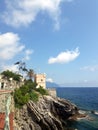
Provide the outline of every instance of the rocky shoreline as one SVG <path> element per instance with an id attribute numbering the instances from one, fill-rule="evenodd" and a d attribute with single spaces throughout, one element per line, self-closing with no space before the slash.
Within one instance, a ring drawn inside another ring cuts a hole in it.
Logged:
<path id="1" fill-rule="evenodd" d="M 85 116 L 84 114 L 80 114 L 78 109 L 76 105 L 72 104 L 70 101 L 56 97 L 46 96 L 40 96 L 39 101 L 35 103 L 32 101 L 28 101 L 30 102 L 26 105 L 24 105 L 22 109 L 16 109 L 15 112 L 15 128 L 19 130 L 70 130 L 67 124 L 67 121 L 74 120 L 75 120 L 79 117 L 81 117 Z"/>

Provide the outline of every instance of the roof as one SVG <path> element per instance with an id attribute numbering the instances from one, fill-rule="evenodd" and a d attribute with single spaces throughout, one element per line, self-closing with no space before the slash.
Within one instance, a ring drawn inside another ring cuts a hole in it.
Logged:
<path id="1" fill-rule="evenodd" d="M 0 130 L 4 130 L 5 122 L 5 113 L 0 113 Z M 9 122 L 10 130 L 14 130 L 13 127 L 13 123 L 14 115 L 15 114 L 11 113 L 9 115 Z"/>
<path id="2" fill-rule="evenodd" d="M 10 130 L 14 130 L 13 126 L 14 114 L 15 113 L 10 113 L 9 115 L 10 121 L 9 119 Z"/>
<path id="3" fill-rule="evenodd" d="M 5 113 L 0 113 L 0 130 L 4 130 L 5 120 Z"/>

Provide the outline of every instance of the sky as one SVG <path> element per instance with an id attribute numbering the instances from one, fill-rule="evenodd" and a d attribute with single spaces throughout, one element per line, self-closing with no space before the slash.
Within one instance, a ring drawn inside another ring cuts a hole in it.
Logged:
<path id="1" fill-rule="evenodd" d="M 57 83 L 64 87 L 68 86 L 72 86 L 87 87 L 87 86 L 98 87 L 98 0 L 0 0 L 0 70 L 1 72 L 8 69 L 17 72 L 17 66 L 13 64 L 19 61 L 21 61 L 26 63 L 27 68 L 34 69 L 35 73 L 45 73 L 48 81 Z"/>

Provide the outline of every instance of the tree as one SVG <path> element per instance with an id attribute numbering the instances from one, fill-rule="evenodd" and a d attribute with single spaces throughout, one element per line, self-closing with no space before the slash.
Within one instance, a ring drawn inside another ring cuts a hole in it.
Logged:
<path id="1" fill-rule="evenodd" d="M 27 73 L 27 77 L 28 76 L 31 81 L 33 77 L 34 79 L 35 74 L 33 69 L 29 69 Z"/>
<path id="2" fill-rule="evenodd" d="M 23 85 L 19 88 L 15 89 L 14 93 L 13 93 L 15 104 L 16 107 L 21 108 L 23 105 L 28 103 L 30 99 L 31 100 L 37 102 L 38 100 L 39 95 L 38 92 L 37 93 L 34 89 L 35 87 L 35 83 L 34 83 L 30 81 L 31 82 L 27 81 L 29 82 L 25 82 L 27 83 Z"/>
<path id="3" fill-rule="evenodd" d="M 14 65 L 18 65 L 18 69 L 20 73 L 22 73 L 23 76 L 23 73 L 28 71 L 26 67 L 26 63 L 21 61 L 17 61 L 19 62 L 14 63 Z"/>
<path id="4" fill-rule="evenodd" d="M 20 81 L 21 75 L 20 75 L 8 70 L 5 70 L 7 71 L 3 71 L 1 74 L 3 75 L 3 77 L 8 79 L 9 80 L 11 78 L 13 78 L 13 80 L 18 81 Z"/>
<path id="5" fill-rule="evenodd" d="M 18 65 L 19 72 L 20 71 L 22 71 L 27 72 L 27 76 L 28 76 L 31 81 L 33 77 L 34 79 L 35 73 L 33 69 L 29 69 L 29 71 L 26 67 L 26 63 L 21 61 L 17 61 L 19 62 L 14 63 L 14 65 Z"/>

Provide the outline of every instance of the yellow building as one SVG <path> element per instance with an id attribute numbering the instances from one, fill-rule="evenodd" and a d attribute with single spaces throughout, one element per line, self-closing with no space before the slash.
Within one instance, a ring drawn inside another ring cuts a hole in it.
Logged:
<path id="1" fill-rule="evenodd" d="M 44 74 L 36 74 L 34 78 L 34 80 L 37 84 L 37 88 L 41 86 L 42 87 L 45 89 L 46 89 L 46 75 Z"/>

